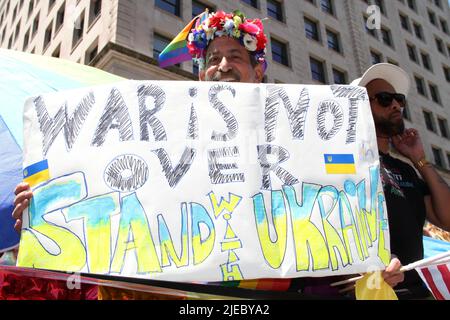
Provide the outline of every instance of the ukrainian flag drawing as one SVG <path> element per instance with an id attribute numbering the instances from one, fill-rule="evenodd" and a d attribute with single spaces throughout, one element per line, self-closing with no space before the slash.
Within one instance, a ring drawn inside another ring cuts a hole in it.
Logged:
<path id="1" fill-rule="evenodd" d="M 356 168 L 353 154 L 324 154 L 325 161 L 325 165 L 327 174 L 356 174 Z"/>
<path id="2" fill-rule="evenodd" d="M 24 181 L 28 183 L 30 186 L 34 186 L 42 182 L 46 181 L 50 179 L 48 164 L 48 160 L 44 160 L 37 163 L 33 164 L 29 166 L 23 170 L 23 175 Z"/>

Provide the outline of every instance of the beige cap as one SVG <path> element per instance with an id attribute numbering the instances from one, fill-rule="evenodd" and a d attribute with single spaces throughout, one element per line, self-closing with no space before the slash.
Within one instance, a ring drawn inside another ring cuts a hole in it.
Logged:
<path id="1" fill-rule="evenodd" d="M 386 81 L 392 85 L 397 93 L 401 93 L 407 96 L 409 91 L 410 85 L 410 79 L 408 75 L 404 70 L 397 66 L 392 64 L 386 63 L 381 63 L 372 66 L 366 71 L 362 77 L 353 81 L 350 85 L 356 86 L 360 86 L 365 87 L 369 83 L 374 80 L 378 79 L 382 79 Z"/>

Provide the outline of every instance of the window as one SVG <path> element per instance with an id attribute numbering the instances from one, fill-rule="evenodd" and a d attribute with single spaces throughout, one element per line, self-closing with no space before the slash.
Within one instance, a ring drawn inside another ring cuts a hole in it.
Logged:
<path id="1" fill-rule="evenodd" d="M 52 38 L 52 31 L 53 21 L 52 21 L 47 28 L 45 32 L 44 41 L 44 47 L 43 45 L 44 51 L 50 43 L 50 42 Z"/>
<path id="2" fill-rule="evenodd" d="M 180 0 L 155 0 L 155 5 L 159 8 L 172 14 L 178 16 L 180 16 Z"/>
<path id="3" fill-rule="evenodd" d="M 171 40 L 166 37 L 162 36 L 158 34 L 154 34 L 153 45 L 153 58 L 158 60 L 159 56 L 159 55 L 166 47 L 171 41 Z"/>
<path id="4" fill-rule="evenodd" d="M 382 62 L 382 59 L 381 54 L 377 53 L 373 51 L 371 51 L 371 55 L 372 63 L 373 65 L 378 64 Z"/>
<path id="5" fill-rule="evenodd" d="M 424 81 L 423 79 L 416 76 L 415 75 L 416 88 L 419 94 L 426 96 L 426 93 Z"/>
<path id="6" fill-rule="evenodd" d="M 442 19 L 440 19 L 441 28 L 444 33 L 449 34 L 449 32 L 448 25 L 446 21 Z"/>
<path id="7" fill-rule="evenodd" d="M 421 54 L 422 60 L 423 65 L 427 70 L 432 71 L 432 65 L 430 57 L 428 54 L 422 52 Z"/>
<path id="8" fill-rule="evenodd" d="M 102 0 L 92 0 L 90 1 L 89 14 L 89 26 L 95 21 L 98 16 L 100 16 L 102 8 Z"/>
<path id="9" fill-rule="evenodd" d="M 32 36 L 33 38 L 36 33 L 39 27 L 39 13 L 35 18 L 33 22 L 32 29 Z"/>
<path id="10" fill-rule="evenodd" d="M 30 38 L 30 31 L 28 30 L 25 35 L 24 39 L 23 48 L 24 52 L 28 47 Z"/>
<path id="11" fill-rule="evenodd" d="M 412 24 L 414 25 L 414 30 L 417 37 L 418 38 L 421 40 L 425 40 L 424 39 L 423 33 L 422 26 L 416 23 Z"/>
<path id="12" fill-rule="evenodd" d="M 443 42 L 441 39 L 437 38 L 435 38 L 436 46 L 438 50 L 440 53 L 445 54 L 445 52 Z"/>
<path id="13" fill-rule="evenodd" d="M 403 115 L 404 119 L 406 119 L 410 121 L 411 121 L 411 117 L 410 112 L 408 106 L 409 105 L 405 105 L 404 109 L 403 110 Z"/>
<path id="14" fill-rule="evenodd" d="M 255 8 L 259 7 L 258 6 L 257 0 L 240 0 L 243 2 Z"/>
<path id="15" fill-rule="evenodd" d="M 433 84 L 429 84 L 430 94 L 433 101 L 434 102 L 438 104 L 441 104 L 441 101 L 439 91 L 437 86 Z"/>
<path id="16" fill-rule="evenodd" d="M 436 18 L 434 12 L 430 11 L 428 11 L 428 15 L 430 23 L 436 26 L 437 25 L 436 20 Z"/>
<path id="17" fill-rule="evenodd" d="M 347 83 L 346 75 L 345 72 L 342 72 L 338 70 L 333 68 L 333 79 L 335 84 L 341 84 L 343 85 Z"/>
<path id="18" fill-rule="evenodd" d="M 442 137 L 449 139 L 448 125 L 447 120 L 440 118 L 438 118 L 438 122 L 440 130 Z"/>
<path id="19" fill-rule="evenodd" d="M 334 10 L 332 0 L 321 0 L 321 5 L 322 11 L 327 13 L 331 15 L 334 15 Z"/>
<path id="20" fill-rule="evenodd" d="M 273 60 L 277 62 L 286 66 L 289 66 L 288 51 L 287 46 L 288 45 L 277 40 L 272 38 L 271 41 L 272 52 L 272 56 Z"/>
<path id="21" fill-rule="evenodd" d="M 60 54 L 61 45 L 57 45 L 59 46 L 53 51 L 52 56 L 52 57 L 56 58 L 60 58 L 61 55 Z"/>
<path id="22" fill-rule="evenodd" d="M 30 17 L 33 11 L 34 7 L 34 0 L 30 0 L 28 8 L 28 17 Z"/>
<path id="23" fill-rule="evenodd" d="M 279 21 L 283 21 L 283 18 L 282 5 L 279 1 L 273 0 L 267 0 L 267 8 L 269 17 L 270 17 L 274 18 Z"/>
<path id="24" fill-rule="evenodd" d="M 443 168 L 444 166 L 442 155 L 442 150 L 438 148 L 434 147 L 432 147 L 433 157 L 434 155 L 435 164 L 439 167 Z"/>
<path id="25" fill-rule="evenodd" d="M 85 64 L 88 65 L 92 62 L 97 55 L 98 53 L 98 39 L 96 39 L 86 52 L 85 57 Z"/>
<path id="26" fill-rule="evenodd" d="M 306 37 L 309 39 L 317 41 L 320 41 L 319 30 L 318 32 L 318 27 L 317 23 L 305 17 L 304 19 L 305 23 L 305 29 Z"/>
<path id="27" fill-rule="evenodd" d="M 408 17 L 402 14 L 399 14 L 401 24 L 402 28 L 408 31 L 410 31 L 410 26 L 409 22 Z"/>
<path id="28" fill-rule="evenodd" d="M 215 12 L 216 9 L 215 8 L 194 0 L 193 2 L 192 0 L 192 18 L 193 18 L 199 15 L 204 12 L 206 8 L 210 11 L 208 12 Z"/>
<path id="29" fill-rule="evenodd" d="M 393 47 L 393 44 L 390 30 L 383 28 L 381 30 L 382 37 L 384 44 L 389 45 L 387 46 Z"/>
<path id="30" fill-rule="evenodd" d="M 74 25 L 72 43 L 72 48 L 76 47 L 77 44 L 82 40 L 84 32 L 84 25 L 85 17 L 84 19 L 85 14 L 84 10 L 80 15 L 76 21 Z"/>
<path id="31" fill-rule="evenodd" d="M 55 33 L 57 33 L 60 29 L 62 26 L 64 22 L 65 10 L 65 3 L 62 4 L 57 13 L 55 25 Z"/>
<path id="32" fill-rule="evenodd" d="M 49 3 L 48 12 L 50 12 L 56 1 L 57 0 L 49 0 Z"/>
<path id="33" fill-rule="evenodd" d="M 449 81 L 450 83 L 450 67 L 443 66 L 443 72 L 445 77 L 448 83 Z"/>
<path id="34" fill-rule="evenodd" d="M 435 128 L 434 121 L 432 113 L 427 111 L 423 111 L 424 118 L 427 129 L 433 132 L 435 132 Z"/>
<path id="35" fill-rule="evenodd" d="M 372 27 L 369 27 L 368 18 L 369 17 L 363 16 L 364 20 L 364 27 L 367 33 L 373 37 L 377 39 L 378 39 L 378 35 L 376 29 Z"/>
<path id="36" fill-rule="evenodd" d="M 410 60 L 414 61 L 414 62 L 418 63 L 418 60 L 416 48 L 414 45 L 407 44 L 408 55 L 409 55 Z"/>
<path id="37" fill-rule="evenodd" d="M 341 48 L 340 44 L 339 37 L 335 32 L 328 30 L 326 30 L 327 35 L 327 39 L 328 47 L 329 48 L 337 52 L 341 53 Z"/>
<path id="38" fill-rule="evenodd" d="M 310 57 L 310 64 L 312 79 L 314 80 L 325 84 L 326 82 L 326 78 L 325 74 L 324 63 L 314 58 Z"/>
<path id="39" fill-rule="evenodd" d="M 380 11 L 383 15 L 386 15 L 386 11 L 385 9 L 383 0 L 375 0 L 375 5 L 377 5 L 379 7 Z"/>
<path id="40" fill-rule="evenodd" d="M 195 63 L 193 63 L 193 74 L 197 76 L 199 75 L 199 66 Z"/>

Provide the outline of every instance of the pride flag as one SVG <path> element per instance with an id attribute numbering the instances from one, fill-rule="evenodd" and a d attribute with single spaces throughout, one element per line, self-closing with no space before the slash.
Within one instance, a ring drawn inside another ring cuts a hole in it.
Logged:
<path id="1" fill-rule="evenodd" d="M 356 174 L 356 170 L 354 158 L 353 154 L 325 154 L 324 157 L 325 161 L 325 165 L 327 174 Z"/>
<path id="2" fill-rule="evenodd" d="M 189 50 L 187 46 L 187 39 L 190 32 L 193 28 L 194 24 L 197 22 L 196 26 L 202 23 L 208 16 L 208 10 L 199 15 L 193 18 L 193 19 L 169 44 L 159 55 L 159 66 L 163 68 L 177 64 L 182 62 L 191 60 L 192 56 L 190 55 Z"/>

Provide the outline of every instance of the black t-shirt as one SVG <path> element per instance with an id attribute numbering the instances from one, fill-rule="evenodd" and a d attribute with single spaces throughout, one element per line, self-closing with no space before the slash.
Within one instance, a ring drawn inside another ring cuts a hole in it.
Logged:
<path id="1" fill-rule="evenodd" d="M 391 252 L 399 258 L 403 265 L 406 265 L 419 260 L 423 259 L 423 227 L 425 223 L 426 215 L 426 211 L 424 197 L 430 194 L 428 187 L 422 179 L 420 179 L 413 167 L 406 163 L 387 154 L 380 153 L 380 172 L 387 205 L 390 237 Z M 405 286 L 409 286 L 409 284 L 421 282 L 415 271 L 406 273 Z"/>

